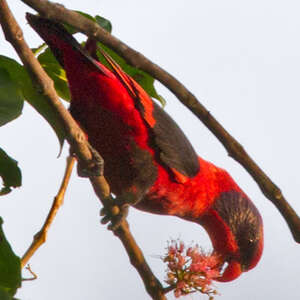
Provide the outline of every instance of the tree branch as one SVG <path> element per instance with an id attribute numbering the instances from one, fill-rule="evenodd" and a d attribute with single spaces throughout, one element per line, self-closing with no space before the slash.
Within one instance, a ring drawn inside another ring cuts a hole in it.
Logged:
<path id="1" fill-rule="evenodd" d="M 58 192 L 53 201 L 52 206 L 42 227 L 38 233 L 34 235 L 33 241 L 23 256 L 21 260 L 21 267 L 23 268 L 41 245 L 45 243 L 46 241 L 48 231 L 53 222 L 56 215 L 59 209 L 62 205 L 64 200 L 65 193 L 68 186 L 71 175 L 75 161 L 75 157 L 69 156 L 67 159 L 66 170 L 60 187 Z"/>
<path id="2" fill-rule="evenodd" d="M 60 118 L 61 122 L 64 126 L 66 138 L 79 159 L 88 165 L 92 159 L 92 154 L 90 150 L 84 134 L 60 101 L 54 89 L 52 80 L 47 76 L 23 38 L 23 34 L 21 29 L 17 23 L 8 6 L 5 0 L 0 0 L 0 20 L 6 40 L 12 44 L 23 63 L 39 93 L 43 94 L 49 102 L 54 110 Z M 147 264 L 143 255 L 140 249 L 136 243 L 129 229 L 128 223 L 124 221 L 115 233 L 119 238 L 125 247 L 132 264 L 137 270 L 142 278 L 147 291 L 153 299 L 162 300 L 166 299 L 161 283 L 156 278 Z M 110 195 L 110 190 L 108 184 L 103 176 L 97 176 L 89 178 L 97 195 L 101 197 L 100 200 L 107 209 L 112 209 L 112 199 Z"/>
<path id="3" fill-rule="evenodd" d="M 73 11 L 68 10 L 61 5 L 52 3 L 47 0 L 21 0 L 44 16 L 50 19 L 69 24 L 85 34 L 98 40 L 115 51 L 134 67 L 138 68 L 146 72 L 158 80 L 172 92 L 189 109 L 197 116 L 225 147 L 229 155 L 243 166 L 257 183 L 263 193 L 278 209 L 286 221 L 296 242 L 300 243 L 300 218 L 284 197 L 281 191 L 247 153 L 239 142 L 235 139 L 230 134 L 211 114 L 186 87 L 170 74 L 152 62 L 140 53 L 134 50 L 121 41 L 110 34 L 95 23 L 80 15 Z"/>

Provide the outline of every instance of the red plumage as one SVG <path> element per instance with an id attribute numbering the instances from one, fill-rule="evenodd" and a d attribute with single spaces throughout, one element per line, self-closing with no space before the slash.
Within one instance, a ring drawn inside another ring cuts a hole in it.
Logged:
<path id="1" fill-rule="evenodd" d="M 127 199 L 137 208 L 151 213 L 173 215 L 202 225 L 209 234 L 215 250 L 222 255 L 228 266 L 219 281 L 229 281 L 255 266 L 259 260 L 263 249 L 263 226 L 259 213 L 247 196 L 238 186 L 226 171 L 198 157 L 190 144 L 175 122 L 156 104 L 152 100 L 141 87 L 104 53 L 102 53 L 112 68 L 112 72 L 93 58 L 94 54 L 83 49 L 60 25 L 46 19 L 28 14 L 27 19 L 31 25 L 47 43 L 66 71 L 72 97 L 70 109 L 73 116 L 87 134 L 90 144 L 101 154 L 105 162 L 105 175 L 114 194 L 123 199 Z"/>

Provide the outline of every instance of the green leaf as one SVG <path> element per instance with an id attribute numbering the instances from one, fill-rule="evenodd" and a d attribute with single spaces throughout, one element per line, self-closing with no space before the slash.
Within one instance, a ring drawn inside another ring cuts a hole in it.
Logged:
<path id="1" fill-rule="evenodd" d="M 0 191 L 0 196 L 8 193 L 11 191 L 11 187 L 19 187 L 21 186 L 22 178 L 21 171 L 18 166 L 18 162 L 9 156 L 8 156 L 4 150 L 0 148 L 0 178 L 1 176 L 3 182 L 3 186 L 1 190 Z"/>
<path id="2" fill-rule="evenodd" d="M 70 100 L 70 93 L 67 80 L 66 75 L 64 70 L 57 61 L 49 48 L 48 47 L 45 51 L 38 56 L 38 59 L 40 63 L 48 75 L 54 82 L 55 88 L 59 96 L 60 97 L 65 100 L 69 102 Z"/>
<path id="3" fill-rule="evenodd" d="M 112 29 L 112 25 L 110 21 L 98 15 L 94 17 L 84 12 L 75 10 L 74 11 L 90 20 L 95 22 L 104 29 L 111 33 Z M 64 23 L 64 25 L 67 30 L 70 34 L 74 34 L 78 32 L 79 32 L 76 28 L 68 24 Z"/>
<path id="4" fill-rule="evenodd" d="M 166 108 L 165 107 L 167 103 L 167 102 L 164 97 L 163 99 L 163 96 L 159 95 L 158 95 L 157 94 L 158 98 L 156 98 L 160 103 L 162 107 L 162 108 Z"/>
<path id="5" fill-rule="evenodd" d="M 12 297 L 4 288 L 0 287 L 0 299 L 3 300 L 10 300 L 14 299 Z"/>
<path id="6" fill-rule="evenodd" d="M 10 295 L 13 296 L 21 285 L 21 262 L 19 257 L 15 255 L 13 251 L 4 234 L 2 227 L 3 221 L 0 216 L 0 290 L 5 291 Z"/>
<path id="7" fill-rule="evenodd" d="M 48 44 L 44 43 L 42 44 L 36 48 L 31 48 L 32 51 L 35 56 L 36 56 L 41 52 L 48 46 L 46 45 Z"/>
<path id="8" fill-rule="evenodd" d="M 44 117 L 54 130 L 59 140 L 61 147 L 65 137 L 63 128 L 55 112 L 52 107 L 48 102 L 46 98 L 41 94 L 39 94 L 33 86 L 32 82 L 28 74 L 22 65 L 21 65 L 16 61 L 10 58 L 0 55 L 0 68 L 5 69 L 9 73 L 10 77 L 17 85 L 22 93 L 23 98 L 26 100 Z"/>
<path id="9" fill-rule="evenodd" d="M 112 25 L 110 21 L 105 18 L 98 15 L 95 16 L 95 22 L 96 20 L 97 24 L 110 33 L 112 32 Z"/>
<path id="10" fill-rule="evenodd" d="M 0 67 L 0 127 L 18 117 L 22 112 L 24 102 L 21 95 L 21 92 L 18 86 L 11 78 L 7 70 Z"/>

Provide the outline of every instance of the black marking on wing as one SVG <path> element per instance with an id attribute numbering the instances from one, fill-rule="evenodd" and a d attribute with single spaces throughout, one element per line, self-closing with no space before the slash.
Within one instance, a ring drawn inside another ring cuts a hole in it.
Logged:
<path id="1" fill-rule="evenodd" d="M 223 192 L 213 205 L 212 209 L 216 210 L 223 220 L 230 228 L 236 240 L 240 250 L 241 256 L 242 264 L 247 267 L 258 248 L 261 237 L 261 233 L 262 219 L 257 209 L 251 201 L 244 195 L 240 192 L 232 190 L 228 192 Z"/>
<path id="2" fill-rule="evenodd" d="M 193 177 L 199 173 L 200 167 L 197 155 L 192 146 L 185 135 L 180 128 L 166 112 L 157 104 L 153 102 L 154 109 L 153 112 L 153 116 L 156 121 L 155 125 L 152 129 L 155 143 L 159 149 L 160 153 L 160 159 L 170 168 L 175 169 L 183 175 L 190 177 Z"/>

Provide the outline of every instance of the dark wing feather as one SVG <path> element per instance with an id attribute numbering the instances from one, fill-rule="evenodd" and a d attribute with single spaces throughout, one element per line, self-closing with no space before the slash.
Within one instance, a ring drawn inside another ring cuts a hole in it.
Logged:
<path id="1" fill-rule="evenodd" d="M 184 176 L 190 177 L 194 177 L 198 173 L 200 168 L 199 164 L 198 157 L 192 146 L 185 135 L 179 127 L 167 113 L 160 107 L 154 102 L 153 118 L 157 121 L 152 129 L 154 133 L 154 137 L 155 143 L 160 150 L 160 158 L 169 168 L 174 169 Z"/>
<path id="2" fill-rule="evenodd" d="M 159 105 L 152 101 L 152 100 L 142 88 L 115 63 L 111 57 L 101 49 L 99 49 L 112 68 L 113 71 L 128 92 L 133 98 L 136 108 L 140 113 L 149 129 L 150 142 L 152 147 L 157 151 L 158 157 L 162 163 L 166 165 L 176 181 L 183 182 L 181 175 L 188 177 L 194 177 L 199 171 L 200 167 L 198 157 L 190 143 L 180 128 L 173 120 Z"/>

